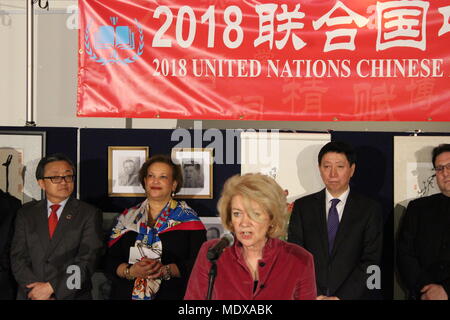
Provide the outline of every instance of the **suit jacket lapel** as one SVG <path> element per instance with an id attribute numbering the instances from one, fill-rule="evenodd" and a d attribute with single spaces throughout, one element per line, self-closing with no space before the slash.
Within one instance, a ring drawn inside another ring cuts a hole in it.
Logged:
<path id="1" fill-rule="evenodd" d="M 47 200 L 46 201 L 45 199 L 40 201 L 37 205 L 37 211 L 35 215 L 33 215 L 34 220 L 36 228 L 36 231 L 40 240 L 42 246 L 45 251 L 48 248 L 50 239 L 49 236 L 48 223 Z"/>
<path id="2" fill-rule="evenodd" d="M 324 189 L 318 193 L 316 198 L 317 202 L 317 205 L 315 206 L 316 212 L 315 216 L 317 217 L 318 221 L 319 222 L 315 225 L 320 229 L 318 231 L 321 236 L 321 243 L 323 247 L 323 251 L 321 252 L 326 252 L 328 256 L 328 237 L 326 213 L 325 200 L 325 189 Z"/>
<path id="3" fill-rule="evenodd" d="M 331 255 L 334 256 L 337 249 L 344 241 L 347 235 L 351 233 L 350 231 L 353 217 L 358 211 L 357 206 L 350 190 L 344 209 L 343 213 L 336 236 L 333 249 Z"/>
<path id="4" fill-rule="evenodd" d="M 65 235 L 67 230 L 70 226 L 73 219 L 74 219 L 77 212 L 76 207 L 76 203 L 73 198 L 69 198 L 58 221 L 58 223 L 50 243 L 49 249 L 49 253 L 53 252 L 53 251 L 61 240 Z"/>

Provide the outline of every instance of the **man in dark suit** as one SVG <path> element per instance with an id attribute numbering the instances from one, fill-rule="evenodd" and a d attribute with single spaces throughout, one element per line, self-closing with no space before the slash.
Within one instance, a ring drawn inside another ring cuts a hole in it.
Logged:
<path id="1" fill-rule="evenodd" d="M 17 287 L 17 285 L 12 275 L 10 263 L 10 250 L 14 227 L 14 222 L 17 211 L 21 206 L 21 201 L 0 189 L 0 300 L 10 300 L 15 299 Z"/>
<path id="2" fill-rule="evenodd" d="M 318 158 L 320 174 L 326 188 L 319 192 L 297 199 L 294 204 L 290 220 L 287 240 L 302 246 L 314 255 L 318 300 L 359 299 L 365 299 L 369 297 L 369 292 L 367 284 L 368 275 L 368 267 L 372 265 L 379 266 L 382 249 L 382 217 L 381 206 L 376 202 L 351 190 L 349 186 L 350 179 L 354 175 L 356 155 L 352 147 L 342 142 L 330 142 L 320 150 Z"/>
<path id="3" fill-rule="evenodd" d="M 55 154 L 41 159 L 36 170 L 36 176 L 39 186 L 45 191 L 46 199 L 25 204 L 18 212 L 16 220 L 16 226 L 11 251 L 11 261 L 13 273 L 19 285 L 17 299 L 45 300 L 52 299 L 91 299 L 91 277 L 95 269 L 102 246 L 102 214 L 98 209 L 74 198 L 70 197 L 74 189 L 75 168 L 71 160 L 63 154 Z"/>
<path id="4" fill-rule="evenodd" d="M 432 158 L 437 184 L 441 193 L 413 200 L 408 205 L 399 230 L 397 246 L 397 263 L 400 278 L 408 290 L 409 298 L 425 300 L 447 300 L 450 292 L 450 144 L 443 144 L 433 149 Z"/>

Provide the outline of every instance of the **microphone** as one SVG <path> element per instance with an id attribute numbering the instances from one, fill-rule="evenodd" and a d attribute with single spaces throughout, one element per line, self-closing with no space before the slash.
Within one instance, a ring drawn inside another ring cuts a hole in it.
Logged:
<path id="1" fill-rule="evenodd" d="M 233 245 L 234 243 L 234 236 L 230 233 L 226 233 L 220 240 L 220 241 L 215 244 L 215 245 L 208 249 L 207 255 L 207 259 L 211 261 L 212 262 L 216 261 L 220 256 L 225 248 Z"/>

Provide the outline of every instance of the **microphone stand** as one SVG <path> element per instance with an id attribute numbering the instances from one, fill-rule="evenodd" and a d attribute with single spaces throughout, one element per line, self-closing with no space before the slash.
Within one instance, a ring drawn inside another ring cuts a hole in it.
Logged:
<path id="1" fill-rule="evenodd" d="M 226 235 L 214 246 L 219 245 L 216 247 L 212 247 L 208 250 L 207 255 L 207 259 L 211 262 L 211 266 L 208 275 L 208 289 L 207 293 L 206 300 L 212 300 L 212 295 L 215 279 L 217 275 L 217 267 L 216 262 L 219 258 L 225 248 L 232 245 L 234 242 L 234 238 L 233 234 L 230 235 Z"/>
<path id="2" fill-rule="evenodd" d="M 213 286 L 214 288 L 214 282 L 217 275 L 217 269 L 216 260 L 211 260 L 211 266 L 208 276 L 209 274 L 208 284 L 208 288 L 206 300 L 211 300 L 212 296 Z"/>

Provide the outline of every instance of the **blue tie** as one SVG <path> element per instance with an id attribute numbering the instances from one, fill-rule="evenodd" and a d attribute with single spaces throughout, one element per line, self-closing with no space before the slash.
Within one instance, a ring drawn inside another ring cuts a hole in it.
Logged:
<path id="1" fill-rule="evenodd" d="M 332 199 L 331 201 L 332 203 L 328 213 L 328 238 L 329 250 L 329 254 L 331 254 L 333 247 L 335 238 L 339 225 L 339 219 L 338 212 L 336 207 L 337 205 L 340 201 L 339 199 Z"/>

